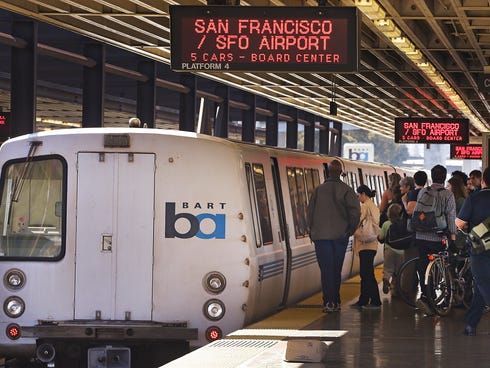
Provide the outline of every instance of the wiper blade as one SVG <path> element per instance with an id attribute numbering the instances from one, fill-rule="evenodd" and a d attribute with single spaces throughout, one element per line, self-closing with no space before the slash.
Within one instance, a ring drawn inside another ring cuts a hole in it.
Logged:
<path id="1" fill-rule="evenodd" d="M 42 141 L 31 141 L 29 151 L 23 166 L 19 177 L 15 180 L 13 189 L 12 194 L 12 202 L 17 202 L 21 192 L 30 167 L 31 163 L 38 146 L 42 145 Z"/>

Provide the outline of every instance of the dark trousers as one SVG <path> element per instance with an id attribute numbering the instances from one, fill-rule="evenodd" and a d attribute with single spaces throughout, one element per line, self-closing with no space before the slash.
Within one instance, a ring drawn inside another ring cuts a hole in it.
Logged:
<path id="1" fill-rule="evenodd" d="M 323 306 L 330 302 L 331 303 L 341 303 L 340 296 L 341 273 L 348 242 L 347 236 L 346 238 L 331 240 L 316 240 L 314 241 L 317 260 L 321 273 L 321 280 L 323 296 Z"/>
<path id="2" fill-rule="evenodd" d="M 417 266 L 417 271 L 419 278 L 420 285 L 421 291 L 422 296 L 427 297 L 426 291 L 425 276 L 426 270 L 429 262 L 428 255 L 432 254 L 436 254 L 444 249 L 444 247 L 441 241 L 436 241 L 438 242 L 424 240 L 416 239 L 416 245 L 418 249 L 419 253 L 419 260 Z"/>
<path id="3" fill-rule="evenodd" d="M 471 255 L 471 268 L 474 278 L 474 296 L 470 307 L 465 316 L 466 324 L 476 328 L 482 316 L 485 306 L 490 304 L 490 251 L 486 251 L 478 255 Z"/>
<path id="4" fill-rule="evenodd" d="M 381 305 L 381 303 L 378 286 L 374 273 L 374 265 L 373 265 L 375 254 L 376 256 L 376 250 L 362 250 L 359 252 L 360 266 L 361 290 L 358 305 L 365 305 L 369 303 L 377 305 Z"/>

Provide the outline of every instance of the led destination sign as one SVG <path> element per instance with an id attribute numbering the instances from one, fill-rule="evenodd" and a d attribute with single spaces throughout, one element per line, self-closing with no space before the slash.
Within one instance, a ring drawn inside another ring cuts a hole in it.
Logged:
<path id="1" fill-rule="evenodd" d="M 451 159 L 482 159 L 482 151 L 483 149 L 481 144 L 470 144 L 468 145 L 451 145 L 451 149 L 450 156 Z"/>
<path id="2" fill-rule="evenodd" d="M 395 118 L 395 143 L 413 143 L 448 144 L 466 144 L 469 140 L 469 123 L 468 119 L 436 118 Z"/>
<path id="3" fill-rule="evenodd" d="M 359 56 L 359 25 L 357 7 L 260 7 L 238 6 L 170 6 L 171 44 L 171 69 L 179 71 L 255 71 L 288 72 L 354 72 L 358 70 Z"/>

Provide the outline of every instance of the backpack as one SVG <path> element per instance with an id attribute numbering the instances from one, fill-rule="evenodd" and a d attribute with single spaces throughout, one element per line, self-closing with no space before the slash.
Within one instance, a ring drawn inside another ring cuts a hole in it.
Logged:
<path id="1" fill-rule="evenodd" d="M 434 189 L 430 187 L 423 191 L 420 195 L 415 206 L 410 225 L 413 230 L 425 232 L 432 231 L 440 231 L 447 228 L 447 223 L 444 209 L 445 203 L 444 199 L 440 196 L 440 192 L 446 188 Z"/>
<path id="2" fill-rule="evenodd" d="M 392 249 L 403 250 L 408 249 L 413 243 L 414 236 L 414 232 L 408 230 L 408 216 L 405 211 L 402 211 L 402 216 L 398 221 L 391 223 L 388 229 L 385 239 L 385 243 L 389 245 Z"/>
<path id="3" fill-rule="evenodd" d="M 471 242 L 472 247 L 475 254 L 479 254 L 489 249 L 490 249 L 490 217 L 487 217 L 484 221 L 477 225 L 473 227 L 468 236 Z"/>

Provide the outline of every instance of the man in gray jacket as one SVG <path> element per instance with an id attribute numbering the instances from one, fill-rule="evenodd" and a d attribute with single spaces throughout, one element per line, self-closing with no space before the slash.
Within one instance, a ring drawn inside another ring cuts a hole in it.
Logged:
<path id="1" fill-rule="evenodd" d="M 308 210 L 308 224 L 310 231 L 310 237 L 315 245 L 316 254 L 321 273 L 321 279 L 323 295 L 323 312 L 330 312 L 340 311 L 340 295 L 341 272 L 349 237 L 354 234 L 360 220 L 360 203 L 354 190 L 339 179 L 342 172 L 342 165 L 340 161 L 335 160 L 328 164 L 329 176 L 324 183 L 315 188 L 310 200 Z"/>

